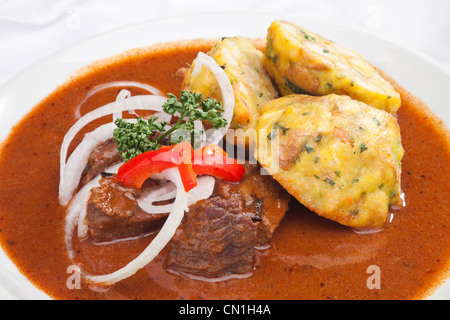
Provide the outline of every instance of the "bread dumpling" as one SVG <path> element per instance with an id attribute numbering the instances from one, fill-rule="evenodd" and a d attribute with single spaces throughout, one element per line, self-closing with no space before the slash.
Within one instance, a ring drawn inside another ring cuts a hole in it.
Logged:
<path id="1" fill-rule="evenodd" d="M 347 95 L 356 100 L 361 101 L 371 106 L 393 114 L 400 108 L 401 102 L 400 96 L 388 82 L 367 62 L 357 53 L 290 22 L 282 21 L 274 21 L 268 29 L 267 38 L 267 43 L 263 60 L 264 65 L 269 75 L 273 77 L 282 95 L 295 93 L 317 95 L 338 94 Z"/>
<path id="2" fill-rule="evenodd" d="M 223 39 L 211 49 L 208 53 L 223 69 L 229 78 L 233 88 L 235 99 L 235 105 L 233 118 L 229 129 L 242 129 L 235 131 L 236 135 L 241 135 L 250 128 L 248 139 L 252 139 L 251 143 L 254 143 L 254 130 L 257 121 L 261 113 L 260 109 L 271 100 L 277 98 L 277 92 L 263 66 L 262 61 L 263 53 L 255 47 L 249 39 L 242 37 L 229 37 Z M 192 71 L 196 62 L 194 61 L 184 78 L 183 89 L 198 92 L 204 96 L 212 97 L 222 102 L 221 92 L 215 79 L 207 68 L 203 67 L 200 73 L 193 78 Z M 234 143 L 240 145 L 247 145 L 245 138 L 239 136 Z"/>
<path id="3" fill-rule="evenodd" d="M 311 96 L 307 95 L 293 94 L 273 100 L 262 109 L 262 115 L 257 124 L 258 139 L 255 157 L 264 168 L 292 195 L 301 203 L 311 210 L 322 216 L 355 229 L 372 228 L 380 228 L 386 223 L 390 206 L 401 206 L 402 202 L 400 185 L 401 161 L 404 152 L 401 142 L 400 130 L 395 118 L 388 113 L 342 95 Z"/>

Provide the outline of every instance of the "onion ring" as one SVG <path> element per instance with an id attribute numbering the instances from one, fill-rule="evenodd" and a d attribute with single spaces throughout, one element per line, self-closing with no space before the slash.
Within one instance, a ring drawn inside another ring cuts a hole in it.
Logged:
<path id="1" fill-rule="evenodd" d="M 91 96 L 99 91 L 109 88 L 114 87 L 137 87 L 146 90 L 153 95 L 157 95 L 162 96 L 162 92 L 158 89 L 154 87 L 144 83 L 133 81 L 112 81 L 95 86 L 86 96 L 77 107 L 75 110 L 75 115 L 76 119 L 81 118 L 81 110 L 80 112 L 81 107 L 87 100 Z"/>
<path id="2" fill-rule="evenodd" d="M 143 95 L 145 96 L 136 96 L 125 99 L 123 101 L 113 102 L 92 111 L 86 114 L 77 121 L 68 131 L 65 136 L 61 146 L 60 157 L 60 175 L 59 196 L 60 204 L 65 205 L 69 202 L 72 196 L 74 189 L 70 187 L 66 186 L 66 160 L 69 146 L 76 135 L 85 125 L 96 119 L 122 111 L 134 110 L 136 109 L 151 110 L 159 112 L 163 112 L 162 105 L 166 102 L 166 98 L 159 96 Z M 74 182 L 70 180 L 72 187 Z"/>
<path id="3" fill-rule="evenodd" d="M 221 90 L 223 102 L 223 106 L 224 110 L 222 117 L 227 121 L 227 125 L 224 127 L 214 131 L 214 133 L 207 139 L 206 144 L 218 144 L 223 137 L 226 133 L 231 123 L 234 111 L 235 101 L 234 92 L 230 80 L 225 72 L 217 63 L 213 58 L 202 52 L 200 52 L 194 62 L 194 67 L 192 73 L 193 78 L 200 73 L 202 65 L 210 70 L 213 74 L 216 79 Z"/>

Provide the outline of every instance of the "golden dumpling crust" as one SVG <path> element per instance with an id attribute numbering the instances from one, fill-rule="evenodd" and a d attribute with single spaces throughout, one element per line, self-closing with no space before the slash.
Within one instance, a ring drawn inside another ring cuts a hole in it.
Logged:
<path id="1" fill-rule="evenodd" d="M 388 82 L 368 63 L 358 54 L 352 50 L 343 47 L 312 32 L 286 21 L 274 21 L 268 29 L 267 42 L 263 63 L 270 76 L 274 78 L 282 95 L 295 93 L 316 95 L 339 94 L 347 95 L 356 100 L 361 101 L 371 106 L 394 114 L 399 108 L 401 104 L 400 96 Z"/>
<path id="2" fill-rule="evenodd" d="M 363 103 L 341 95 L 314 96 L 294 94 L 273 100 L 262 109 L 263 113 L 257 124 L 258 138 L 255 156 L 262 166 L 292 195 L 301 203 L 318 214 L 342 224 L 357 229 L 382 227 L 386 222 L 390 206 L 400 206 L 402 202 L 400 189 L 401 161 L 404 152 L 401 142 L 400 130 L 395 118 L 387 112 L 373 108 Z"/>
<path id="3" fill-rule="evenodd" d="M 254 129 L 261 113 L 260 109 L 271 100 L 277 98 L 277 92 L 270 78 L 264 68 L 262 62 L 263 53 L 254 46 L 250 39 L 240 37 L 230 37 L 224 39 L 213 47 L 208 54 L 221 66 L 228 76 L 232 85 L 235 97 L 235 104 L 234 113 L 230 129 L 242 129 L 242 134 L 249 128 Z M 204 96 L 212 97 L 222 102 L 221 91 L 211 73 L 204 67 L 196 77 L 192 77 L 192 72 L 195 62 L 191 66 L 186 75 L 182 86 L 184 90 L 188 90 L 198 92 Z M 245 140 L 236 139 L 235 143 L 241 145 L 245 143 Z M 249 131 L 254 134 L 254 130 Z M 250 139 L 254 139 L 254 135 Z"/>

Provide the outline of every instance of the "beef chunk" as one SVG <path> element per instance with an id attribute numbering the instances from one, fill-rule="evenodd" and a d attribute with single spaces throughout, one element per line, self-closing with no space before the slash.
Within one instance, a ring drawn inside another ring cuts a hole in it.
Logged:
<path id="1" fill-rule="evenodd" d="M 115 182 L 113 177 L 100 178 L 100 186 L 91 189 L 91 193 L 87 205 L 87 211 L 86 222 L 88 226 L 89 234 L 91 238 L 97 241 L 104 241 L 141 235 L 156 231 L 160 229 L 168 214 L 149 214 L 144 211 L 138 206 L 137 199 L 140 191 L 130 187 L 125 187 Z"/>
<path id="2" fill-rule="evenodd" d="M 105 177 L 100 180 L 100 187 L 91 189 L 91 194 L 87 204 L 87 214 L 86 221 L 90 235 L 95 241 L 102 241 L 135 236 L 148 233 L 159 229 L 165 221 L 167 214 L 148 214 L 139 207 L 136 199 L 140 191 L 136 189 L 120 186 L 112 179 Z M 106 174 L 102 171 L 113 165 L 123 161 L 117 145 L 113 139 L 109 139 L 93 150 L 89 156 L 87 164 L 82 174 L 80 181 L 80 186 L 84 185 L 99 174 Z M 164 145 L 170 144 L 169 139 L 163 138 L 160 143 Z M 155 132 L 152 139 L 159 137 L 161 133 Z"/>
<path id="3" fill-rule="evenodd" d="M 166 260 L 168 268 L 178 272 L 210 278 L 218 278 L 233 274 L 246 274 L 252 272 L 255 259 L 254 245 L 256 241 L 256 227 L 249 216 L 243 215 L 239 203 L 215 196 L 208 199 L 202 200 L 193 205 L 185 216 L 183 223 L 183 227 L 178 230 L 175 238 L 172 242 L 171 248 Z"/>
<path id="4" fill-rule="evenodd" d="M 261 175 L 260 171 L 261 167 L 256 164 L 245 164 L 246 172 L 239 183 L 231 183 L 217 178 L 214 194 L 228 200 L 236 201 L 239 205 L 243 214 L 249 216 L 258 227 L 256 246 L 262 246 L 267 245 L 276 229 L 284 216 L 288 208 L 288 204 L 291 197 L 279 184 L 271 175 Z"/>
<path id="5" fill-rule="evenodd" d="M 87 164 L 82 174 L 80 181 L 80 186 L 85 184 L 109 167 L 122 161 L 122 159 L 117 145 L 112 138 L 103 143 L 93 150 L 89 156 Z"/>
<path id="6" fill-rule="evenodd" d="M 212 196 L 208 199 L 199 201 L 190 207 L 171 243 L 166 260 L 167 268 L 175 272 L 210 278 L 219 278 L 237 274 L 241 275 L 251 273 L 255 263 L 255 247 L 267 245 L 288 208 L 290 197 L 284 189 L 270 176 L 260 175 L 260 165 L 246 165 L 246 172 L 242 179 L 239 183 L 231 183 L 218 179 Z"/>
<path id="7" fill-rule="evenodd" d="M 111 138 L 102 143 L 93 150 L 89 156 L 87 164 L 81 176 L 80 182 L 80 186 L 82 186 L 104 171 L 111 166 L 119 163 L 123 161 L 121 154 L 115 141 Z M 169 138 L 165 137 L 160 142 L 161 145 L 170 145 L 170 141 Z M 150 138 L 155 139 L 159 137 L 162 133 L 158 132 L 154 132 Z"/>

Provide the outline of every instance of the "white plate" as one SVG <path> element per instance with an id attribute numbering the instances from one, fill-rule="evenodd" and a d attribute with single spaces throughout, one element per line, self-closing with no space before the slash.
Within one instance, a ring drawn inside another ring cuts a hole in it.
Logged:
<path id="1" fill-rule="evenodd" d="M 149 22 L 120 29 L 103 34 L 63 50 L 45 59 L 14 78 L 0 89 L 0 141 L 6 137 L 14 124 L 22 118 L 35 105 L 77 70 L 97 60 L 117 54 L 127 50 L 162 42 L 195 38 L 207 38 L 236 35 L 265 38 L 267 28 L 274 19 L 283 19 L 291 21 L 357 51 L 374 65 L 383 70 L 405 88 L 424 101 L 448 126 L 450 122 L 446 88 L 450 88 L 450 71 L 432 59 L 421 54 L 407 49 L 362 30 L 334 24 L 305 17 L 282 14 L 267 14 L 233 13 L 181 17 Z M 0 250 L 0 299 L 47 299 L 47 295 L 34 287 L 17 269 L 2 250 Z M 431 299 L 450 299 L 450 281 L 448 281 L 432 295 Z M 27 94 L 23 94 L 25 88 Z"/>

